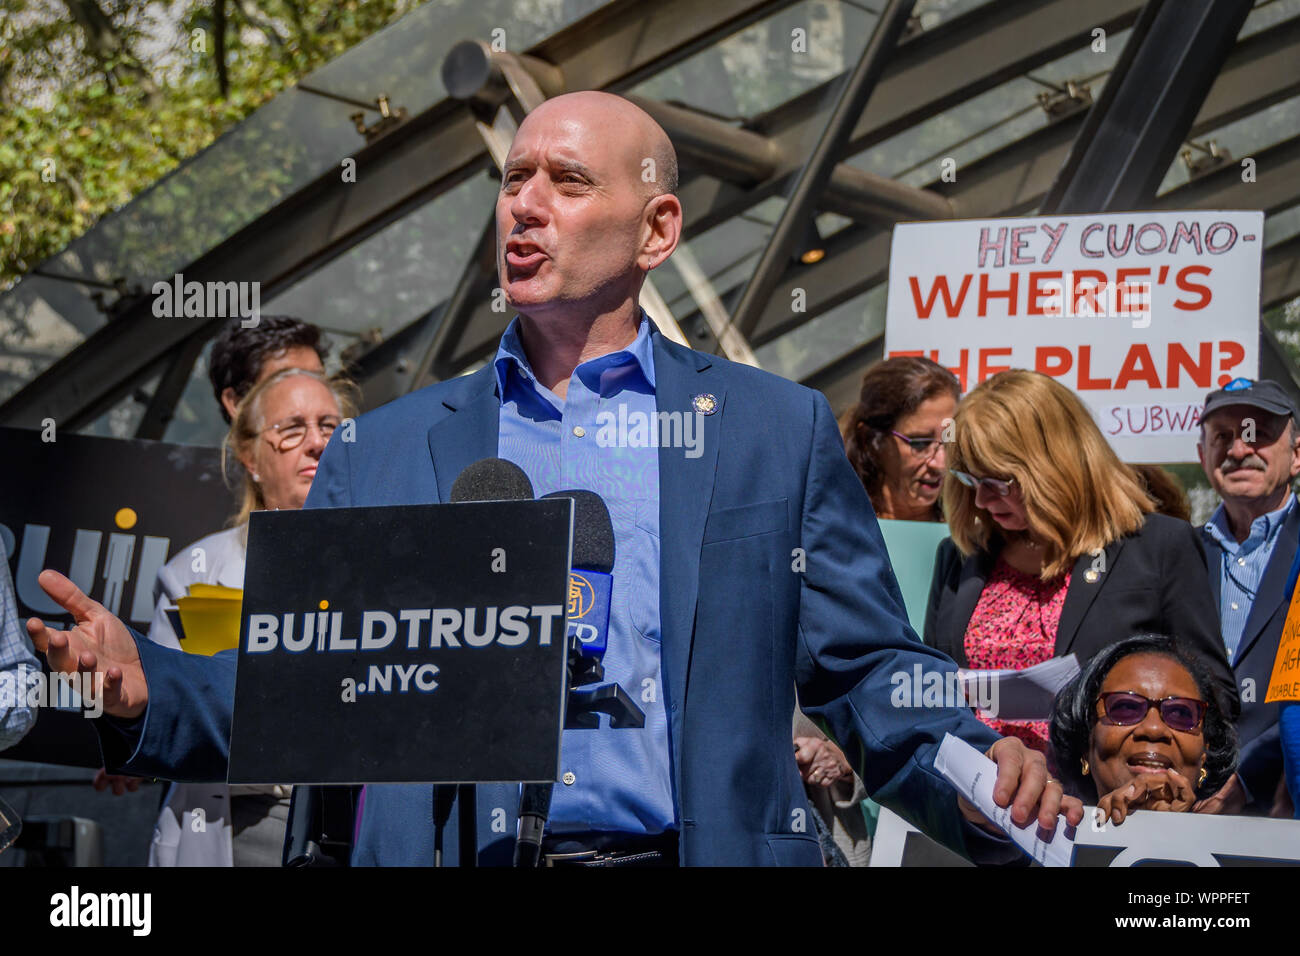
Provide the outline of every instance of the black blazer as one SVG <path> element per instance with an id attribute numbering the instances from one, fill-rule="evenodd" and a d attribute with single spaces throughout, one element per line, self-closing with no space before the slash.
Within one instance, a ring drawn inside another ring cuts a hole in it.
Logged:
<path id="1" fill-rule="evenodd" d="M 1280 531 L 1245 624 L 1232 665 L 1242 694 L 1242 713 L 1238 725 L 1241 752 L 1238 773 L 1250 794 L 1250 809 L 1265 812 L 1271 807 L 1275 790 L 1283 772 L 1283 759 L 1278 726 L 1280 703 L 1265 704 L 1264 698 L 1277 653 L 1282 630 L 1289 606 L 1289 596 L 1286 586 L 1300 535 L 1300 510 L 1299 506 L 1292 509 Z M 1202 531 L 1208 559 L 1209 583 L 1216 609 L 1220 606 L 1222 549 L 1212 536 Z"/>
<path id="2" fill-rule="evenodd" d="M 1207 562 L 1199 531 L 1186 522 L 1160 514 L 1150 514 L 1139 530 L 1104 548 L 1104 565 L 1089 554 L 1079 558 L 1073 568 L 1056 635 L 1055 657 L 1074 653 L 1082 666 L 1103 647 L 1139 632 L 1166 633 L 1200 655 L 1231 703 L 1233 718 L 1240 706 L 1236 686 L 1221 637 L 1218 612 L 1206 582 Z M 925 642 L 953 658 L 962 667 L 968 666 L 964 648 L 966 630 L 981 593 L 996 562 L 996 553 L 979 551 L 964 559 L 950 538 L 939 544 L 925 624 Z M 1105 570 L 1090 575 L 1095 563 Z"/>

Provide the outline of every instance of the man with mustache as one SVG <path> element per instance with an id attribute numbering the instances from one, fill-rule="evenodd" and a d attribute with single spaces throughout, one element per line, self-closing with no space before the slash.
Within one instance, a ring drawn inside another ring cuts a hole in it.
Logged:
<path id="1" fill-rule="evenodd" d="M 617 545 L 605 678 L 642 692 L 645 728 L 566 731 L 544 853 L 552 864 L 822 864 L 789 736 L 796 683 L 803 711 L 824 721 L 874 794 L 949 846 L 988 862 L 1018 855 L 934 769 L 934 754 L 949 731 L 972 743 L 997 762 L 994 798 L 1019 825 L 1081 822 L 1083 806 L 1048 775 L 1045 759 L 1013 738 L 1000 739 L 962 707 L 900 709 L 891 706 L 891 674 L 954 671 L 953 661 L 916 641 L 864 489 L 846 460 L 834 417 L 823 395 L 768 374 L 666 341 L 636 302 L 646 275 L 672 255 L 682 233 L 676 158 L 666 133 L 641 109 L 610 93 L 578 92 L 546 101 L 522 121 L 506 159 L 495 209 L 500 288 L 519 316 L 505 331 L 494 359 L 478 372 L 413 393 L 357 419 L 356 441 L 330 443 L 306 507 L 374 506 L 447 500 L 455 475 L 476 459 L 498 455 L 522 466 L 538 494 L 579 486 L 600 493 L 610 508 Z M 206 779 L 225 770 L 234 661 L 179 655 L 137 640 L 64 577 L 46 570 L 39 583 L 78 620 L 71 633 L 28 622 L 35 643 L 56 669 L 105 671 L 107 721 L 98 728 L 106 750 L 128 771 Z M 416 865 L 433 861 L 430 786 L 368 785 L 352 863 Z M 698 414 L 703 421 L 702 455 L 673 447 L 600 447 L 595 416 L 621 404 L 638 413 Z M 478 806 L 515 812 L 517 788 L 507 795 L 480 786 Z M 486 863 L 514 826 L 495 837 L 480 813 L 479 860 Z M 197 701 L 181 700 L 177 689 L 204 688 Z M 459 841 L 447 830 L 448 862 Z"/>
<path id="2" fill-rule="evenodd" d="M 1241 752 L 1238 771 L 1218 793 L 1197 808 L 1218 813 L 1270 813 L 1284 768 L 1278 728 L 1279 705 L 1263 703 L 1290 600 L 1286 587 L 1300 532 L 1300 511 L 1291 484 L 1300 471 L 1300 432 L 1297 428 L 1297 408 L 1291 396 L 1274 381 L 1238 378 L 1206 398 L 1197 450 L 1205 474 L 1223 501 L 1203 529 L 1213 591 L 1220 608 L 1222 637 L 1243 698 L 1238 728 Z"/>

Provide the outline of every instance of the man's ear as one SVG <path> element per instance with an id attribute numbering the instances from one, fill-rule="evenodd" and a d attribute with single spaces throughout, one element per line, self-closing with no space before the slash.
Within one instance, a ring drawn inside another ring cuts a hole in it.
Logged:
<path id="1" fill-rule="evenodd" d="M 220 400 L 230 419 L 233 421 L 238 405 L 238 398 L 233 388 L 227 386 L 221 393 Z"/>
<path id="2" fill-rule="evenodd" d="M 681 238 L 682 226 L 682 208 L 679 200 L 673 194 L 663 194 L 653 198 L 647 203 L 643 215 L 643 242 L 636 262 L 644 271 L 649 272 L 664 262 L 676 248 Z"/>

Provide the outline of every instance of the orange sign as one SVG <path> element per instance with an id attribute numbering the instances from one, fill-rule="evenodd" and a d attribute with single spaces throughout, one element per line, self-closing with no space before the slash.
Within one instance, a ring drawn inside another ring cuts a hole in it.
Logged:
<path id="1" fill-rule="evenodd" d="M 1265 702 L 1270 703 L 1282 701 L 1300 701 L 1300 586 L 1293 593 L 1280 638 L 1278 652 L 1268 686 Z"/>

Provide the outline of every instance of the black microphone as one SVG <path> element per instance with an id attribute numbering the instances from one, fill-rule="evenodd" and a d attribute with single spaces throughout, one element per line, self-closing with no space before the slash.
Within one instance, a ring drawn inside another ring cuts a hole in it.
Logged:
<path id="1" fill-rule="evenodd" d="M 531 500 L 535 497 L 532 484 L 524 471 L 515 463 L 499 458 L 487 458 L 475 462 L 465 468 L 453 483 L 450 497 L 451 503 L 516 500 Z M 435 864 L 441 865 L 442 833 L 450 814 L 452 802 L 459 799 L 459 862 L 461 867 L 474 867 L 477 861 L 477 827 L 476 792 L 473 784 L 435 786 L 434 791 L 433 811 L 435 826 Z"/>
<path id="2" fill-rule="evenodd" d="M 615 561 L 614 533 L 608 508 L 600 495 L 586 490 L 569 490 L 547 494 L 544 498 L 571 498 L 574 502 L 574 525 L 570 583 L 568 599 L 569 683 L 564 729 L 595 729 L 599 727 L 599 713 L 608 714 L 613 729 L 644 727 L 644 714 L 622 687 L 615 683 L 606 683 L 602 662 L 607 647 L 612 591 L 612 571 Z M 602 684 L 594 689 L 585 685 Z"/>
<path id="3" fill-rule="evenodd" d="M 453 503 L 511 500 L 531 500 L 535 497 L 532 484 L 525 472 L 513 462 L 498 458 L 488 458 L 477 461 L 466 467 L 456 479 L 452 487 L 450 499 Z"/>
<path id="4" fill-rule="evenodd" d="M 566 490 L 545 495 L 542 499 L 567 498 L 574 500 L 573 540 L 568 600 L 568 633 L 570 638 L 576 638 L 585 657 L 603 658 L 607 644 L 615 550 L 614 532 L 608 507 L 599 495 L 587 490 Z"/>

